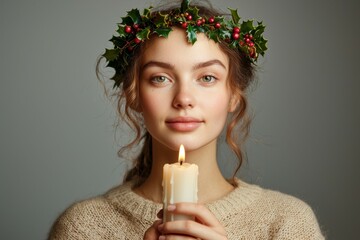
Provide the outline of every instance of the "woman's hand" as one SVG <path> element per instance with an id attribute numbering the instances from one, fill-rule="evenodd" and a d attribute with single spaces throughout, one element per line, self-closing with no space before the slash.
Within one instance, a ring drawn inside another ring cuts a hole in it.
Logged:
<path id="1" fill-rule="evenodd" d="M 158 230 L 158 226 L 162 223 L 162 220 L 156 220 L 149 229 L 148 228 L 144 235 L 143 240 L 155 240 L 159 239 L 160 233 Z M 158 215 L 159 217 L 159 214 Z"/>
<path id="2" fill-rule="evenodd" d="M 157 230 L 161 233 L 158 239 L 165 240 L 171 240 L 180 239 L 184 240 L 191 239 L 221 240 L 225 240 L 227 239 L 225 230 L 218 220 L 216 218 L 205 206 L 201 204 L 191 203 L 178 203 L 173 205 L 169 205 L 167 211 L 176 214 L 180 214 L 187 215 L 195 217 L 195 221 L 189 220 L 181 220 L 163 223 L 157 225 Z"/>

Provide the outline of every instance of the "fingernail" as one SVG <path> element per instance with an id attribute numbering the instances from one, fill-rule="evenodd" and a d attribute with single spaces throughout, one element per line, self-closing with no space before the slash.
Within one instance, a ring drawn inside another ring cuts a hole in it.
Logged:
<path id="1" fill-rule="evenodd" d="M 161 237 L 160 235 L 158 239 L 161 240 L 165 240 L 166 239 L 164 235 L 161 235 Z"/>
<path id="2" fill-rule="evenodd" d="M 168 211 L 174 211 L 176 208 L 176 206 L 174 205 L 169 205 L 167 208 Z"/>

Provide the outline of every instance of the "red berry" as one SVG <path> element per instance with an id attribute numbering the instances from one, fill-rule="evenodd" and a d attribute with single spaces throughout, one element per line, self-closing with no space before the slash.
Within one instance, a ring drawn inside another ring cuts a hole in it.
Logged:
<path id="1" fill-rule="evenodd" d="M 139 25 L 138 24 L 134 24 L 133 27 L 134 29 L 138 29 L 139 27 Z"/>
<path id="2" fill-rule="evenodd" d="M 209 23 L 214 23 L 215 19 L 214 17 L 210 17 L 208 20 Z"/>
<path id="3" fill-rule="evenodd" d="M 239 39 L 239 35 L 240 37 L 239 33 L 234 32 L 232 35 L 232 38 L 236 40 Z"/>
<path id="4" fill-rule="evenodd" d="M 240 41 L 240 45 L 243 46 L 244 46 L 244 42 L 242 41 Z"/>
<path id="5" fill-rule="evenodd" d="M 251 41 L 248 45 L 251 47 L 255 46 L 254 45 L 253 41 L 252 43 Z"/>
<path id="6" fill-rule="evenodd" d="M 142 40 L 136 37 L 134 40 L 135 43 L 138 44 L 142 41 Z"/>
<path id="7" fill-rule="evenodd" d="M 249 37 L 250 40 L 253 40 L 253 36 L 251 34 Z"/>
<path id="8" fill-rule="evenodd" d="M 130 33 L 132 30 L 130 26 L 125 26 L 125 31 L 126 33 Z"/>
<path id="9" fill-rule="evenodd" d="M 196 21 L 197 26 L 201 26 L 203 23 L 203 21 L 199 19 Z"/>
<path id="10" fill-rule="evenodd" d="M 221 24 L 220 23 L 216 23 L 215 26 L 215 28 L 221 28 Z"/>
<path id="11" fill-rule="evenodd" d="M 245 38 L 246 43 L 250 43 L 252 41 L 250 39 L 245 37 L 246 39 Z"/>
<path id="12" fill-rule="evenodd" d="M 238 27 L 234 27 L 233 29 L 233 33 L 240 33 L 240 28 Z"/>
<path id="13" fill-rule="evenodd" d="M 188 26 L 187 22 L 185 22 L 181 24 L 182 28 L 187 28 L 187 24 Z"/>
<path id="14" fill-rule="evenodd" d="M 249 38 L 249 34 L 245 34 L 245 38 Z"/>
<path id="15" fill-rule="evenodd" d="M 188 15 L 187 18 L 187 20 L 191 21 L 192 19 L 192 15 Z"/>

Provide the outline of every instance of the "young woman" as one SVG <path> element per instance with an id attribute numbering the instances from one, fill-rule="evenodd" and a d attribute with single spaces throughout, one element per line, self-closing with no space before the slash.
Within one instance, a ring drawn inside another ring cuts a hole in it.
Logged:
<path id="1" fill-rule="evenodd" d="M 119 28 L 119 36 L 112 39 L 115 47 L 104 54 L 110 66 L 115 69 L 114 80 L 120 115 L 135 129 L 136 137 L 130 145 L 143 144 L 141 152 L 137 158 L 134 167 L 126 174 L 124 183 L 101 196 L 74 204 L 61 215 L 52 228 L 49 239 L 214 239 L 323 239 L 319 226 L 311 208 L 302 201 L 287 195 L 248 184 L 236 178 L 229 180 L 225 179 L 218 168 L 216 155 L 218 139 L 225 125 L 227 129 L 226 140 L 239 159 L 239 167 L 242 160 L 242 153 L 239 144 L 247 135 L 249 121 L 246 116 L 246 90 L 253 79 L 256 58 L 266 50 L 266 40 L 262 37 L 263 25 L 254 27 L 251 22 L 239 23 L 236 11 L 231 10 L 232 21 L 225 21 L 219 13 L 210 8 L 202 6 L 190 6 L 188 1 L 184 1 L 175 7 L 150 12 L 145 10 L 143 16 L 134 10 L 130 11 Z M 164 164 L 176 162 L 180 144 L 186 147 L 186 162 L 197 164 L 199 168 L 198 191 L 198 203 L 178 203 L 168 206 L 167 211 L 192 216 L 196 220 L 183 220 L 168 222 L 162 222 L 162 172 Z"/>

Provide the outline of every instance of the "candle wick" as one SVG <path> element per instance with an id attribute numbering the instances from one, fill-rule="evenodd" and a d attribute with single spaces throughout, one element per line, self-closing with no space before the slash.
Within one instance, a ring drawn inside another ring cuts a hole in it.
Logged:
<path id="1" fill-rule="evenodd" d="M 182 159 L 180 162 L 180 165 L 184 164 L 183 163 Z"/>

